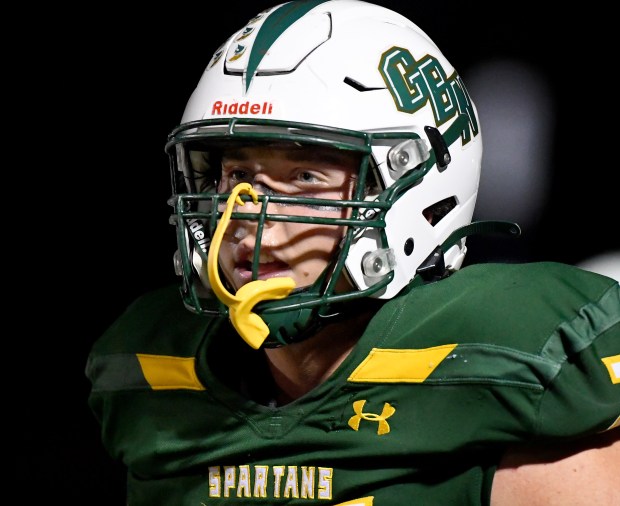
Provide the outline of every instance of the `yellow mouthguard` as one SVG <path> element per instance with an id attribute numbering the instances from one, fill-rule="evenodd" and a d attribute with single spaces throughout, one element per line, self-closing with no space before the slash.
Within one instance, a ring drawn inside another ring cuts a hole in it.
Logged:
<path id="1" fill-rule="evenodd" d="M 289 277 L 272 278 L 265 280 L 255 280 L 243 285 L 234 296 L 224 287 L 220 279 L 218 268 L 218 257 L 222 239 L 231 217 L 235 203 L 242 206 L 244 202 L 238 195 L 242 193 L 249 194 L 252 198 L 254 204 L 258 204 L 258 195 L 249 183 L 240 183 L 232 191 L 226 203 L 226 209 L 222 216 L 214 234 L 209 251 L 207 269 L 209 281 L 214 292 L 220 301 L 229 307 L 229 317 L 234 327 L 242 338 L 254 349 L 258 349 L 263 343 L 269 334 L 269 328 L 262 318 L 251 311 L 254 306 L 261 301 L 269 299 L 273 300 L 285 298 L 295 286 L 294 280 Z"/>

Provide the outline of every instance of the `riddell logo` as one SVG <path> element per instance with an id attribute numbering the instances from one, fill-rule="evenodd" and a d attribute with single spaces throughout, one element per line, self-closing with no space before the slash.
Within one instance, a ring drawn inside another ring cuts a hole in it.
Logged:
<path id="1" fill-rule="evenodd" d="M 226 103 L 219 100 L 213 103 L 211 114 L 215 116 L 220 115 L 231 115 L 235 114 L 248 115 L 271 114 L 273 109 L 273 104 L 267 101 L 261 102 L 249 102 L 251 101 Z"/>

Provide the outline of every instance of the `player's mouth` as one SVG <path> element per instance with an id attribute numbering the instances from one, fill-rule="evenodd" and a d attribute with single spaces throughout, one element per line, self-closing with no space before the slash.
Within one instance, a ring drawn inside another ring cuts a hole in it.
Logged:
<path id="1" fill-rule="evenodd" d="M 268 279 L 274 277 L 280 277 L 288 275 L 290 272 L 290 267 L 284 262 L 273 259 L 272 260 L 259 263 L 258 270 L 258 279 Z M 252 280 L 252 262 L 250 261 L 235 262 L 234 272 L 240 281 L 244 284 Z"/>

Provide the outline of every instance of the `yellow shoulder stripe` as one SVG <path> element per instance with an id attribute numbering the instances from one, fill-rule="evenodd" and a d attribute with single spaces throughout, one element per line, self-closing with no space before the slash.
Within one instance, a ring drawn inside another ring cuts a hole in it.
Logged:
<path id="1" fill-rule="evenodd" d="M 620 355 L 611 356 L 607 357 L 601 359 L 607 368 L 611 379 L 612 383 L 616 384 L 620 383 Z"/>
<path id="2" fill-rule="evenodd" d="M 605 431 L 613 429 L 617 429 L 620 428 L 620 417 L 619 415 L 616 419 Z"/>
<path id="3" fill-rule="evenodd" d="M 357 499 L 343 503 L 340 503 L 334 506 L 372 506 L 374 497 L 372 496 L 371 496 L 363 498 Z"/>
<path id="4" fill-rule="evenodd" d="M 374 348 L 369 354 L 353 372 L 347 380 L 353 382 L 395 382 L 422 383 L 448 355 L 456 348 L 458 344 L 448 344 L 435 347 L 420 349 L 382 349 Z"/>
<path id="5" fill-rule="evenodd" d="M 160 355 L 140 354 L 136 354 L 140 364 L 144 377 L 153 390 L 185 389 L 198 390 L 205 390 L 205 388 L 198 379 L 195 372 L 195 360 L 192 356 L 188 358 Z"/>

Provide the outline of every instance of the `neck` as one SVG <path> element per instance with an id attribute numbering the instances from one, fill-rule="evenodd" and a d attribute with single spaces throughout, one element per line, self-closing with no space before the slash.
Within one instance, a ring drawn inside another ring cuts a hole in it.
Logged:
<path id="1" fill-rule="evenodd" d="M 328 379 L 350 353 L 362 334 L 372 314 L 363 314 L 326 327 L 312 337 L 301 342 L 288 345 L 279 348 L 265 349 L 265 356 L 276 387 L 275 400 L 278 405 L 286 404 L 302 396 Z"/>

